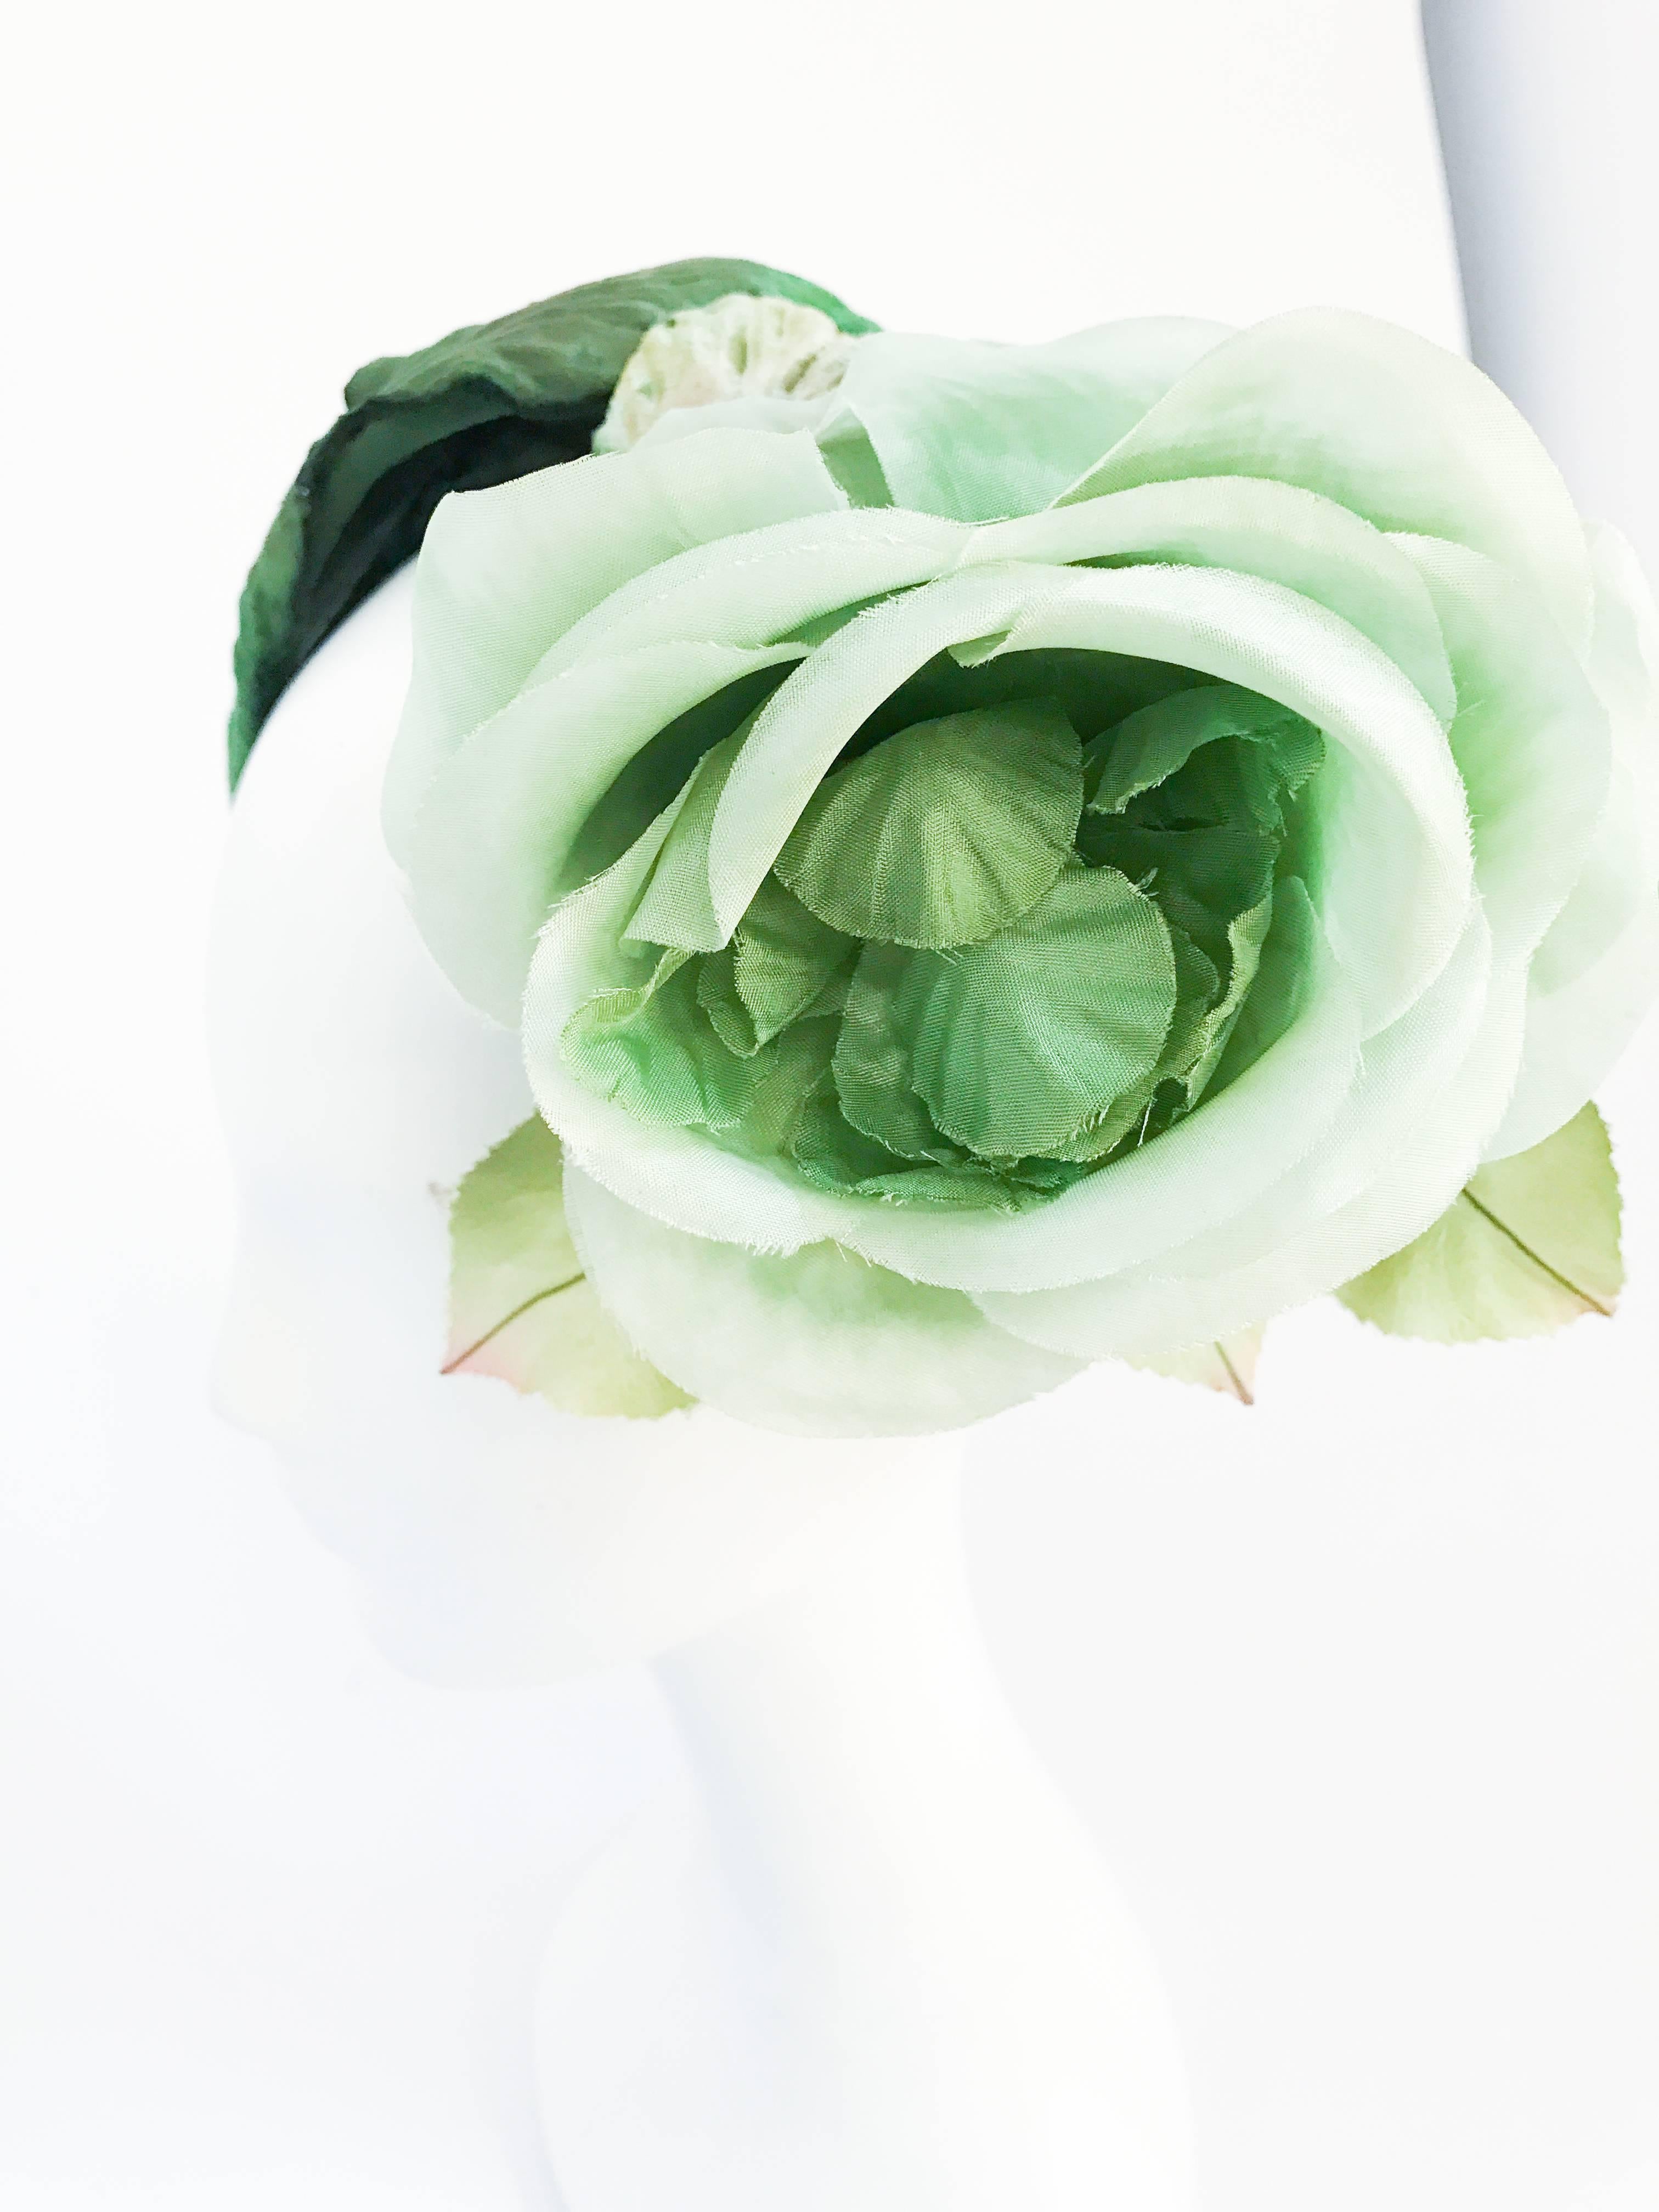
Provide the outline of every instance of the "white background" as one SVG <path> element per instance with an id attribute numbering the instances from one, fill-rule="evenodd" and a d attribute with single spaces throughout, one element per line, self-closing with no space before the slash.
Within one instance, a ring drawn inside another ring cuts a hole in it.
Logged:
<path id="1" fill-rule="evenodd" d="M 9 54 L 9 246 L 4 708 L 6 1434 L 0 1540 L 0 2201 L 21 2212 L 502 2212 L 548 2204 L 495 2029 L 526 2003 L 529 1963 L 570 1869 L 674 1758 L 643 1675 L 516 1694 L 437 1692 L 398 1677 L 362 1630 L 342 1571 L 295 1519 L 264 1453 L 213 1422 L 204 1384 L 230 1216 L 199 1031 L 202 934 L 225 810 L 221 740 L 236 590 L 283 490 L 353 367 L 590 276 L 695 252 L 739 252 L 803 270 L 890 325 L 1024 338 L 1149 309 L 1246 318 L 1316 299 L 1373 309 L 1457 344 L 1461 319 L 1413 10 L 1401 0 L 1195 0 L 935 9 L 908 0 L 623 11 L 319 4 L 204 10 L 173 5 L 40 10 Z M 992 1428 L 975 1443 L 970 1528 L 989 1632 L 1024 1717 L 1132 1889 L 1176 1991 L 1199 2109 L 1204 2212 L 1650 2212 L 1659 2202 L 1659 1498 L 1650 1462 L 1659 1263 L 1659 1054 L 1652 1029 L 1605 1096 L 1626 1185 L 1631 1289 L 1620 1318 L 1545 1343 L 1453 1354 L 1382 1342 L 1333 1310 L 1292 1318 L 1272 1336 L 1254 1413 L 1122 1375 Z M 1605 293 L 1647 276 L 1617 262 L 1630 226 L 1600 240 Z"/>

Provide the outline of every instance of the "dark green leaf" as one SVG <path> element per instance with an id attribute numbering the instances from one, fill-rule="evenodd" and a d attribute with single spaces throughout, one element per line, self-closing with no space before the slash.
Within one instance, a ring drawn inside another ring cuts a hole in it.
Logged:
<path id="1" fill-rule="evenodd" d="M 267 715 L 292 678 L 347 614 L 416 552 L 436 504 L 447 492 L 482 489 L 586 453 L 620 373 L 646 329 L 672 314 L 734 293 L 779 296 L 821 308 L 849 333 L 873 328 L 833 296 L 803 279 L 747 261 L 700 258 L 586 284 L 481 326 L 468 326 L 410 356 L 375 360 L 347 384 L 345 412 L 307 454 L 250 574 L 242 598 L 234 665 L 237 696 L 229 728 L 229 769 L 234 787 Z"/>

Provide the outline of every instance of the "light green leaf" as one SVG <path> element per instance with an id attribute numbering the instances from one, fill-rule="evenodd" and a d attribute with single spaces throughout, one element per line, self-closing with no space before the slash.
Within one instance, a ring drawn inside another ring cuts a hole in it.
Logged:
<path id="1" fill-rule="evenodd" d="M 451 1207 L 449 1329 L 444 1372 L 490 1375 L 577 1415 L 655 1418 L 694 1401 L 640 1356 L 599 1304 L 568 1233 L 563 1202 L 563 1166 L 560 1142 L 536 1115 L 497 1145 L 464 1179 Z"/>
<path id="2" fill-rule="evenodd" d="M 1624 1280 L 1620 1247 L 1620 1194 L 1605 1125 L 1591 1103 L 1554 1134 L 1532 1149 L 1481 1168 L 1448 1211 L 1413 1243 L 1342 1288 L 1337 1294 L 1356 1316 L 1391 1334 L 1448 1343 L 1544 1334 L 1589 1313 L 1610 1314 Z"/>
<path id="3" fill-rule="evenodd" d="M 1030 913 L 985 942 L 951 952 L 915 954 L 896 1006 L 901 1032 L 912 1040 L 915 1085 L 941 1132 L 982 1155 L 1011 1158 L 1047 1152 L 1105 1109 L 1156 1066 L 1170 1029 L 1177 994 L 1170 929 L 1156 905 L 1112 868 L 1068 868 Z"/>
<path id="4" fill-rule="evenodd" d="M 1078 736 L 1057 702 L 1039 701 L 960 714 L 903 729 L 828 776 L 806 807 L 778 857 L 775 872 L 816 915 L 854 938 L 939 950 L 981 939 L 1030 908 L 1053 884 L 1069 855 L 1082 805 L 1081 751 Z"/>
<path id="5" fill-rule="evenodd" d="M 1154 1357 L 1125 1356 L 1125 1364 L 1235 1397 L 1244 1406 L 1255 1405 L 1255 1375 L 1265 1331 L 1259 1327 L 1231 1336 Z"/>

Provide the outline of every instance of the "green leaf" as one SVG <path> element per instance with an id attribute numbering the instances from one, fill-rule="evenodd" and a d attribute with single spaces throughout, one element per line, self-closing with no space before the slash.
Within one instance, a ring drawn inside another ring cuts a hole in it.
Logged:
<path id="1" fill-rule="evenodd" d="M 488 487 L 586 453 L 621 371 L 646 330 L 672 313 L 736 293 L 781 297 L 821 308 L 848 333 L 874 328 L 831 295 L 799 277 L 745 260 L 699 258 L 580 286 L 484 325 L 465 327 L 414 355 L 375 360 L 346 385 L 344 413 L 309 452 L 253 566 L 242 597 L 234 661 L 236 698 L 229 728 L 229 770 L 234 788 L 262 726 L 289 680 L 351 611 L 417 550 L 434 508 L 447 493 Z"/>
<path id="2" fill-rule="evenodd" d="M 776 872 L 808 908 L 829 924 L 858 939 L 940 950 L 982 939 L 1028 910 L 1054 883 L 1070 854 L 1083 799 L 1080 740 L 1058 703 L 1036 700 L 915 723 L 831 774 L 813 796 L 777 858 Z"/>
<path id="3" fill-rule="evenodd" d="M 952 952 L 914 954 L 894 1006 L 900 1035 L 910 1041 L 915 1086 L 940 1132 L 983 1155 L 1012 1158 L 1048 1152 L 1103 1113 L 1157 1066 L 1176 1011 L 1176 978 L 1170 932 L 1157 906 L 1114 869 L 1068 868 L 1030 913 L 988 940 Z"/>
<path id="4" fill-rule="evenodd" d="M 1605 1126 L 1593 1103 L 1534 1148 L 1481 1168 L 1448 1211 L 1413 1243 L 1342 1288 L 1337 1295 L 1358 1316 L 1393 1334 L 1449 1343 L 1545 1334 L 1589 1313 L 1611 1314 L 1624 1279 L 1620 1247 L 1620 1194 Z"/>
<path id="5" fill-rule="evenodd" d="M 1254 1406 L 1255 1372 L 1264 1331 L 1258 1327 L 1224 1339 L 1152 1357 L 1127 1357 L 1125 1364 L 1235 1397 L 1244 1406 Z"/>
<path id="6" fill-rule="evenodd" d="M 449 1328 L 444 1372 L 491 1375 L 574 1414 L 655 1418 L 694 1401 L 639 1355 L 599 1306 L 568 1234 L 562 1196 L 563 1166 L 559 1141 L 538 1116 L 514 1130 L 466 1175 L 451 1206 Z"/>

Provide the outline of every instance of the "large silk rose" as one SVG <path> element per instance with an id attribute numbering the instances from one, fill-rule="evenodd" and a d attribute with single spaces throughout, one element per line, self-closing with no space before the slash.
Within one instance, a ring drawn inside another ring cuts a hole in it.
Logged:
<path id="1" fill-rule="evenodd" d="M 669 412 L 643 374 L 630 388 L 630 447 L 444 501 L 421 552 L 413 686 L 387 784 L 386 825 L 428 945 L 464 994 L 521 1033 L 536 1102 L 563 1148 L 567 1226 L 599 1304 L 678 1389 L 760 1425 L 833 1435 L 949 1428 L 1048 1388 L 1098 1356 L 1153 1357 L 1244 1329 L 1370 1270 L 1428 1231 L 1480 1169 L 1548 1139 L 1581 1109 L 1652 993 L 1659 954 L 1651 603 L 1622 543 L 1581 524 L 1551 462 L 1497 389 L 1461 360 L 1380 322 L 1313 311 L 1236 333 L 1192 320 L 1130 320 L 1035 348 L 871 335 L 749 398 L 708 381 Z"/>

